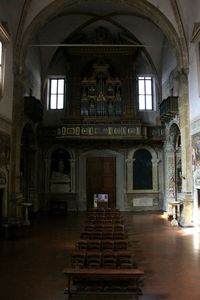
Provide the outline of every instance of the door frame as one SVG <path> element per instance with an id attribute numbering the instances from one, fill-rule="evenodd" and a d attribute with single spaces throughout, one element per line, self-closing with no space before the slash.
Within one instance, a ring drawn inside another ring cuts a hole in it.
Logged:
<path id="1" fill-rule="evenodd" d="M 124 210 L 124 191 L 126 190 L 125 185 L 125 158 L 123 154 L 116 151 L 114 151 L 107 149 L 95 149 L 82 153 L 79 157 L 79 161 L 78 166 L 79 164 L 78 181 L 78 204 L 79 210 L 83 211 L 87 210 L 87 200 L 86 179 L 86 158 L 89 157 L 115 157 L 116 161 L 116 208 L 121 209 L 119 210 Z"/>

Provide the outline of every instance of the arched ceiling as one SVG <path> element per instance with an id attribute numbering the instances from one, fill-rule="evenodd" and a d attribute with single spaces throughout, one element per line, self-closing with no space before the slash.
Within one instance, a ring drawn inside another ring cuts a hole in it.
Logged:
<path id="1" fill-rule="evenodd" d="M 176 64 L 183 65 L 181 53 L 181 45 L 177 33 L 165 16 L 155 7 L 147 1 L 141 1 L 137 0 L 131 1 L 73 1 L 70 3 L 67 1 L 58 0 L 53 2 L 38 14 L 29 25 L 23 35 L 21 49 L 21 62 L 25 61 L 25 58 L 29 50 L 38 49 L 41 55 L 40 60 L 43 67 L 43 74 L 44 74 L 54 54 L 57 50 L 60 44 L 62 44 L 72 36 L 81 32 L 87 34 L 91 31 L 100 26 L 106 27 L 111 33 L 116 35 L 121 33 L 125 33 L 133 37 L 133 40 L 137 40 L 139 47 L 144 47 L 148 53 L 159 75 L 161 73 L 163 54 L 167 52 L 168 58 Z M 127 45 L 131 42 L 127 40 Z"/>

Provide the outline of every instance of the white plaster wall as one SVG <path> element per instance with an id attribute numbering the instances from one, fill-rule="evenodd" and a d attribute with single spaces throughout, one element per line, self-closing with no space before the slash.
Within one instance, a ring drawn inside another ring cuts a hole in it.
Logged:
<path id="1" fill-rule="evenodd" d="M 26 96 L 29 95 L 30 88 L 32 91 L 32 96 L 33 96 L 40 100 L 41 98 L 41 74 L 40 57 L 40 53 L 38 49 L 36 48 L 30 48 L 27 56 L 26 63 L 27 67 L 26 72 L 26 80 L 24 89 L 24 93 Z"/>
<path id="2" fill-rule="evenodd" d="M 170 89 L 169 79 L 170 73 L 177 67 L 177 63 L 176 54 L 173 48 L 171 48 L 167 40 L 166 40 L 163 47 L 162 56 L 160 67 L 161 80 L 162 90 L 162 100 L 168 97 L 169 95 L 169 87 Z"/>
<path id="3" fill-rule="evenodd" d="M 199 97 L 200 82 L 198 77 L 198 73 L 200 70 L 198 70 L 199 62 L 199 60 L 197 63 L 197 59 L 200 59 L 199 54 L 199 52 L 197 56 L 197 51 L 199 51 L 198 46 L 198 44 L 191 44 L 189 50 L 190 67 L 189 76 L 189 92 L 190 112 L 190 117 L 191 121 L 199 116 L 200 116 L 200 95 Z"/>
<path id="4" fill-rule="evenodd" d="M 200 1 L 198 0 L 179 0 L 177 1 L 178 5 L 180 14 L 182 19 L 182 23 L 184 28 L 187 41 L 190 43 L 193 26 L 194 22 L 199 22 L 200 20 Z"/>
<path id="5" fill-rule="evenodd" d="M 173 12 L 173 9 L 171 5 L 170 0 L 148 0 L 148 2 L 149 2 L 156 7 L 167 17 L 174 27 L 178 34 L 178 28 L 175 16 Z M 189 0 L 185 0 L 187 1 Z"/>
<path id="6" fill-rule="evenodd" d="M 176 20 L 174 16 L 170 1 L 171 0 L 148 0 L 151 4 L 157 7 L 163 14 L 167 16 L 167 17 L 176 29 L 178 32 L 177 27 Z M 25 28 L 29 25 L 35 16 L 43 9 L 50 4 L 54 2 L 53 0 L 46 0 L 40 1 L 36 0 L 32 0 L 30 5 L 29 7 L 29 11 L 26 19 Z M 102 1 L 79 1 L 78 5 L 83 7 L 85 6 L 86 8 L 90 6 L 92 8 L 95 6 L 99 7 L 98 8 L 98 12 L 104 11 L 105 6 L 107 10 L 108 8 L 109 7 L 113 7 L 113 1 L 108 1 L 103 5 L 102 6 Z M 127 10 L 128 5 L 127 5 L 125 0 L 122 6 L 119 0 L 118 2 L 117 0 L 116 7 L 119 7 L 120 11 L 124 4 Z M 70 3 L 69 7 L 75 3 L 76 4 L 78 3 L 75 1 L 66 1 L 66 5 Z M 186 0 L 183 2 L 189 2 L 191 1 Z M 129 7 L 129 12 L 131 9 L 131 7 Z M 196 0 L 192 0 L 192 1 L 197 2 Z M 60 3 L 62 2 L 61 0 Z"/>
<path id="7" fill-rule="evenodd" d="M 8 22 L 9 32 L 12 37 L 13 41 L 15 39 L 17 32 L 19 21 L 20 21 L 21 11 L 24 4 L 24 0 L 0 0 L 0 20 L 4 22 Z"/>
<path id="8" fill-rule="evenodd" d="M 199 47 L 198 42 L 191 43 L 192 34 L 194 25 L 194 23 L 198 22 L 199 24 L 200 20 L 200 1 L 198 0 L 191 0 L 189 1 L 183 0 L 184 7 L 183 5 L 185 20 L 187 17 L 186 25 L 187 23 L 188 31 L 188 36 L 189 58 L 190 65 L 189 70 L 189 91 L 190 113 L 190 117 L 191 121 L 200 117 L 200 58 Z M 189 5 L 188 1 L 189 3 L 190 1 L 190 7 Z"/>
<path id="9" fill-rule="evenodd" d="M 55 1 L 53 0 L 44 0 L 40 1 L 36 0 L 32 0 L 31 2 L 30 0 L 30 5 L 29 7 L 27 16 L 25 22 L 23 30 L 24 31 L 32 21 L 38 13 L 42 10 L 47 6 L 53 2 Z"/>

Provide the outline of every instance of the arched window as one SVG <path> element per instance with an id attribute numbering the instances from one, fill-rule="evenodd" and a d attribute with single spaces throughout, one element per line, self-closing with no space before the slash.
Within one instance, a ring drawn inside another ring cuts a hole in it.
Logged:
<path id="1" fill-rule="evenodd" d="M 153 188 L 152 175 L 152 157 L 150 152 L 145 149 L 141 149 L 136 151 L 133 158 L 134 158 L 133 165 L 133 189 L 140 189 L 144 190 L 147 189 L 151 189 Z"/>

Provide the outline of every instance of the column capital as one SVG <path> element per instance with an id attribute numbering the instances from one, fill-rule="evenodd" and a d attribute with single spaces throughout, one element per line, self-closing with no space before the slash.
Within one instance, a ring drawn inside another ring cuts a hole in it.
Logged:
<path id="1" fill-rule="evenodd" d="M 129 158 L 127 159 L 126 160 L 127 165 L 128 164 L 132 164 L 135 160 L 134 158 Z"/>
<path id="2" fill-rule="evenodd" d="M 152 164 L 157 165 L 162 161 L 159 159 L 153 159 L 151 160 Z"/>

